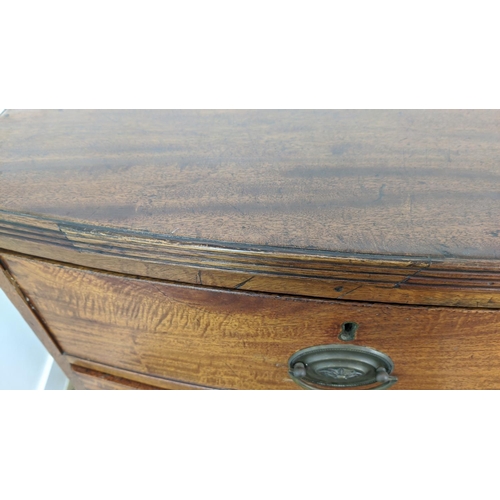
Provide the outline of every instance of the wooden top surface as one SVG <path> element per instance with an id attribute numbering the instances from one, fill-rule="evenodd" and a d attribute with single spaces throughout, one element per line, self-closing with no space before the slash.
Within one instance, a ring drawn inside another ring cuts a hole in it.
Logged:
<path id="1" fill-rule="evenodd" d="M 443 259 L 463 258 L 500 259 L 500 111 L 60 111 L 7 111 L 0 116 L 0 211 L 42 215 L 49 218 L 95 226 L 127 229 L 175 238 L 333 252 L 401 256 L 425 256 Z"/>

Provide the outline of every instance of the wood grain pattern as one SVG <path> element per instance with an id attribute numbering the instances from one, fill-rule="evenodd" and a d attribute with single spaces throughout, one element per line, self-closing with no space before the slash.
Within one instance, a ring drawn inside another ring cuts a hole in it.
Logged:
<path id="1" fill-rule="evenodd" d="M 65 359 L 71 366 L 72 370 L 79 373 L 83 373 L 87 370 L 101 374 L 99 378 L 103 378 L 103 375 L 109 376 L 108 379 L 117 381 L 123 384 L 120 380 L 125 380 L 157 389 L 176 390 L 210 390 L 215 388 L 194 384 L 190 384 L 180 381 L 153 376 L 149 374 L 135 372 L 118 368 L 115 366 L 111 366 L 93 361 L 88 360 L 69 355 L 64 355 Z M 84 388 L 90 388 L 88 383 Z"/>
<path id="2" fill-rule="evenodd" d="M 304 347 L 341 342 L 337 338 L 342 322 L 353 321 L 360 324 L 354 344 L 367 346 L 381 351 L 392 357 L 399 380 L 394 389 L 500 389 L 500 312 L 494 310 L 426 307 L 352 303 L 182 286 L 88 270 L 10 255 L 2 256 L 8 268 L 49 326 L 65 353 L 122 369 L 214 387 L 249 389 L 297 389 L 287 374 L 287 361 L 291 354 Z"/>
<path id="3" fill-rule="evenodd" d="M 85 389 L 96 390 L 160 390 L 160 388 L 140 383 L 124 378 L 113 376 L 105 373 L 76 366 L 72 366 L 72 369 L 75 375 L 81 382 Z"/>
<path id="4" fill-rule="evenodd" d="M 301 252 L 284 249 L 258 249 L 227 245 L 223 247 L 179 240 L 152 238 L 141 233 L 64 223 L 55 220 L 0 211 L 0 248 L 86 267 L 177 282 L 223 288 L 359 301 L 463 307 L 500 308 L 500 260 L 455 259 L 451 261 L 441 259 L 395 258 L 391 259 L 381 256 L 341 255 L 337 253 Z"/>
<path id="5" fill-rule="evenodd" d="M 457 258 L 500 259 L 500 111 L 486 111 L 98 111 L 80 111 L 8 111 L 0 117 L 0 208 L 12 212 L 32 213 L 93 226 L 130 229 L 157 235 L 203 241 L 372 255 L 413 256 L 451 260 Z"/>
<path id="6" fill-rule="evenodd" d="M 394 388 L 500 388 L 500 111 L 411 111 L 12 111 L 0 115 L 0 284 L 77 388 L 191 388 L 297 389 L 287 374 L 287 360 L 293 352 L 308 346 L 335 343 L 343 321 L 356 321 L 360 326 L 354 343 L 378 349 L 393 358 L 399 382 Z"/>

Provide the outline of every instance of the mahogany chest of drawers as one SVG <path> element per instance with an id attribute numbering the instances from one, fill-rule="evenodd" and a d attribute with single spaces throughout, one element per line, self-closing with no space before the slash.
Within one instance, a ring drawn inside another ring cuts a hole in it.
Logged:
<path id="1" fill-rule="evenodd" d="M 330 389 L 361 388 L 430 389 L 500 389 L 500 111 L 50 111 L 5 111 L 0 117 L 0 284 L 78 389 Z"/>

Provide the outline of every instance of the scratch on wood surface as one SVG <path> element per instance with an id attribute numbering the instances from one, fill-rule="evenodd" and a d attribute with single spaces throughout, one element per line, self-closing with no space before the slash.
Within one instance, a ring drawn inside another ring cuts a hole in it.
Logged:
<path id="1" fill-rule="evenodd" d="M 384 196 L 385 195 L 384 190 L 386 186 L 386 184 L 382 184 L 379 189 L 379 194 L 377 199 L 375 200 L 377 201 L 381 201 Z"/>
<path id="2" fill-rule="evenodd" d="M 356 290 L 362 287 L 364 285 L 360 285 L 355 288 L 346 292 L 343 294 L 334 298 L 338 299 L 342 298 L 350 294 Z"/>
<path id="3" fill-rule="evenodd" d="M 417 275 L 422 272 L 423 269 L 421 269 L 410 275 L 405 277 L 404 279 L 398 282 L 393 285 L 393 288 L 400 288 L 401 285 L 407 283 L 409 280 Z"/>
<path id="4" fill-rule="evenodd" d="M 242 287 L 244 285 L 250 281 L 255 277 L 253 276 L 249 278 L 240 283 L 234 287 L 234 289 L 238 289 Z"/>
<path id="5" fill-rule="evenodd" d="M 167 298 L 171 300 L 171 297 L 170 297 L 165 293 L 157 286 L 152 282 L 150 282 L 150 285 L 156 290 L 160 293 Z"/>
<path id="6" fill-rule="evenodd" d="M 231 204 L 230 206 L 235 210 L 243 215 L 245 215 L 245 213 L 240 209 L 234 205 Z"/>
<path id="7" fill-rule="evenodd" d="M 240 378 L 240 377 L 230 365 L 226 362 L 225 364 L 238 379 Z"/>
<path id="8" fill-rule="evenodd" d="M 196 278 L 196 283 L 201 285 L 203 284 L 202 281 L 202 271 L 200 271 L 202 270 L 198 271 Z"/>

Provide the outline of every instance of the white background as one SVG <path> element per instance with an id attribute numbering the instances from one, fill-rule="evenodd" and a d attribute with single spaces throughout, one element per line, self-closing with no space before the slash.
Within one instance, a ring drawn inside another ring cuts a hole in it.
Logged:
<path id="1" fill-rule="evenodd" d="M 385 391 L 352 391 L 333 394 L 329 391 L 172 391 L 158 392 L 2 391 L 0 398 L 0 496 L 9 500 L 40 497 L 83 499 L 92 498 L 254 499 L 311 498 L 387 499 L 498 498 L 497 451 L 500 447 L 498 391 Z M 29 2 L 19 0 L 2 3 L 0 33 L 0 96 L 8 108 L 500 108 L 498 9 L 494 2 L 400 1 L 218 1 L 143 1 Z"/>

